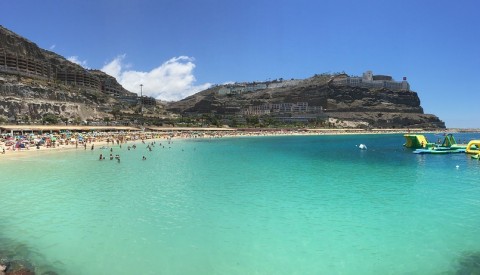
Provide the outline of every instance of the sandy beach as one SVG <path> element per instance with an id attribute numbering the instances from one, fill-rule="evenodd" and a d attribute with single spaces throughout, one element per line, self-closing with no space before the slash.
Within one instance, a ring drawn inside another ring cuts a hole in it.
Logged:
<path id="1" fill-rule="evenodd" d="M 0 127 L 2 129 L 0 143 L 0 159 L 50 152 L 61 152 L 67 150 L 91 150 L 105 146 L 110 147 L 114 141 L 116 146 L 151 140 L 166 139 L 216 138 L 264 136 L 307 135 L 341 135 L 364 134 L 394 134 L 417 133 L 433 133 L 433 131 L 427 131 L 423 129 L 372 129 L 368 130 L 358 129 L 277 129 L 261 128 L 245 129 L 221 128 L 198 128 L 176 127 L 152 127 L 146 128 L 103 126 L 49 126 L 27 125 L 6 125 Z M 24 142 L 25 146 L 19 147 L 18 142 Z M 39 140 L 47 141 L 39 144 Z M 55 143 L 49 140 L 55 138 Z"/>

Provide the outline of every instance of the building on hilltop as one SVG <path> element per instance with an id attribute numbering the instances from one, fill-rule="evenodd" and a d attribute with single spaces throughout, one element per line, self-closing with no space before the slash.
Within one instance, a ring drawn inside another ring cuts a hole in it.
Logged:
<path id="1" fill-rule="evenodd" d="M 268 81 L 264 82 L 242 83 L 238 83 L 225 85 L 220 88 L 217 93 L 220 95 L 236 95 L 241 94 L 247 92 L 255 92 L 260 90 L 280 88 L 288 87 L 292 87 L 297 85 L 303 80 L 297 79 L 286 80 L 280 79 L 281 80 Z"/>
<path id="2" fill-rule="evenodd" d="M 263 104 L 265 105 L 251 106 L 250 106 L 246 108 L 242 111 L 243 115 L 250 116 L 257 116 L 270 115 L 271 111 L 271 108 L 270 104 Z"/>
<path id="3" fill-rule="evenodd" d="M 373 75 L 373 71 L 367 71 L 363 73 L 362 77 L 352 77 L 344 75 L 340 77 L 333 79 L 332 83 L 335 85 L 339 85 L 356 87 L 375 88 L 384 88 L 395 91 L 410 91 L 410 86 L 405 76 L 402 81 L 395 81 L 391 76 L 383 75 Z"/>
<path id="4" fill-rule="evenodd" d="M 268 82 L 268 89 L 282 88 L 287 87 L 292 87 L 297 85 L 303 81 L 301 79 L 297 79 L 285 80 L 281 79 L 280 81 L 277 80 Z"/>
<path id="5" fill-rule="evenodd" d="M 254 106 L 250 106 L 246 108 L 242 111 L 242 114 L 248 116 L 254 115 L 256 116 L 276 114 L 286 114 L 284 113 L 293 114 L 316 113 L 322 113 L 323 111 L 322 106 L 309 106 L 307 102 L 288 103 L 282 102 L 284 103 L 269 103 L 261 105 Z"/>
<path id="6" fill-rule="evenodd" d="M 52 78 L 52 71 L 51 67 L 49 63 L 45 61 L 38 60 L 14 53 L 8 51 L 4 48 L 0 46 L 0 72 L 15 74 L 23 74 L 23 75 L 35 78 L 48 79 Z"/>
<path id="7" fill-rule="evenodd" d="M 247 92 L 254 92 L 254 91 L 267 89 L 267 84 L 263 83 L 245 83 L 243 84 L 238 84 L 228 85 L 224 86 L 218 90 L 218 94 L 221 95 L 232 95 L 241 94 Z"/>
<path id="8" fill-rule="evenodd" d="M 60 69 L 54 68 L 54 76 L 57 81 L 66 85 L 77 86 L 81 86 L 93 89 L 97 91 L 101 89 L 101 81 L 95 76 L 91 74 L 86 70 L 82 70 L 71 68 Z"/>

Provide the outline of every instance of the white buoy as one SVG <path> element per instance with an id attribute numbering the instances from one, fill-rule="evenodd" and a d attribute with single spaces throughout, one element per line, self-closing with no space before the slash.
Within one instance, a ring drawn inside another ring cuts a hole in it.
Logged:
<path id="1" fill-rule="evenodd" d="M 365 144 L 361 144 L 357 147 L 359 147 L 359 149 L 363 150 L 367 150 L 367 146 Z"/>
<path id="2" fill-rule="evenodd" d="M 456 169 L 459 169 L 459 165 L 456 165 Z"/>

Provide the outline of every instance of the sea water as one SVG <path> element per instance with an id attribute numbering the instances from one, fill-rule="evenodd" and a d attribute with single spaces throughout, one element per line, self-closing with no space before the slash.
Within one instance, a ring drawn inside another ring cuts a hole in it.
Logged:
<path id="1" fill-rule="evenodd" d="M 0 160 L 0 251 L 13 251 L 17 258 L 27 258 L 40 270 L 52 270 L 60 274 L 457 274 L 479 263 L 468 263 L 468 258 L 480 254 L 480 162 L 464 154 L 436 155 L 418 155 L 403 146 L 403 135 L 350 135 L 346 136 L 296 136 L 174 140 L 157 140 L 151 151 L 142 142 L 136 142 L 137 149 L 127 149 L 133 142 L 112 148 L 113 155 L 120 154 L 121 161 L 109 160 L 110 149 L 82 150 L 22 155 Z M 457 139 L 480 139 L 480 134 L 456 134 Z M 360 143 L 367 144 L 368 151 L 357 148 Z M 104 160 L 98 160 L 100 153 L 108 157 Z M 429 135 L 431 141 L 437 136 Z"/>

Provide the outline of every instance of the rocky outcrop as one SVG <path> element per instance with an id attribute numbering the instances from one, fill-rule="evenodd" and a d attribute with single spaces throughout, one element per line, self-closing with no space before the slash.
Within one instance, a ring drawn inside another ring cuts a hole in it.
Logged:
<path id="1" fill-rule="evenodd" d="M 20 79 L 10 76 L 0 76 L 0 116 L 12 121 L 20 121 L 25 122 L 41 121 L 44 114 L 53 114 L 61 118 L 72 120 L 76 119 L 83 120 L 101 118 L 109 115 L 105 112 L 114 104 L 118 103 L 100 92 L 82 88 L 72 89 L 63 85 L 47 84 L 36 81 L 28 81 L 28 79 Z"/>
<path id="2" fill-rule="evenodd" d="M 348 121 L 355 122 L 372 127 L 402 128 L 407 127 L 445 128 L 444 122 L 434 115 L 424 114 L 423 109 L 420 104 L 420 100 L 417 93 L 412 91 L 393 91 L 386 89 L 372 89 L 359 87 L 341 86 L 333 85 L 324 79 L 313 77 L 299 82 L 295 85 L 244 93 L 236 95 L 222 95 L 218 94 L 220 87 L 216 87 L 169 105 L 170 110 L 186 113 L 209 113 L 213 111 L 218 114 L 226 114 L 244 109 L 250 106 L 257 106 L 266 104 L 307 102 L 309 106 L 321 106 L 326 119 L 333 118 L 339 121 Z"/>
<path id="3" fill-rule="evenodd" d="M 101 120 L 105 117 L 110 117 L 109 112 L 114 108 L 127 110 L 136 107 L 137 95 L 126 90 L 112 77 L 98 70 L 87 70 L 55 53 L 40 48 L 34 43 L 0 26 L 0 117 L 3 121 L 7 120 L 11 122 L 28 122 L 39 121 L 45 114 L 51 114 L 66 120 Z"/>
<path id="4" fill-rule="evenodd" d="M 35 261 L 31 255 L 40 255 L 42 254 L 31 250 L 27 245 L 15 242 L 15 241 L 0 237 L 0 275 L 32 275 L 36 274 L 45 275 L 54 275 L 58 274 L 55 270 L 59 269 L 52 266 L 47 262 L 41 262 Z"/>

